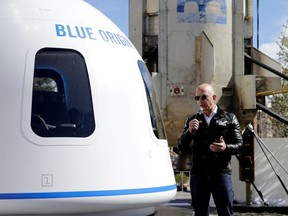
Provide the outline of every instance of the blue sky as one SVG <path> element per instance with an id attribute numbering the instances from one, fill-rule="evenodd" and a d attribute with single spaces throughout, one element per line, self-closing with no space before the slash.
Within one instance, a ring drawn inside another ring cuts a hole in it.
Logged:
<path id="1" fill-rule="evenodd" d="M 273 58 L 277 58 L 278 46 L 276 42 L 279 38 L 281 36 L 281 32 L 285 33 L 286 37 L 288 34 L 288 28 L 286 32 L 284 32 L 283 25 L 288 25 L 288 0 L 259 0 L 259 45 L 260 43 L 259 49 Z M 257 47 L 256 38 L 256 12 L 254 15 L 254 47 Z M 254 5 L 256 10 L 256 0 L 254 0 Z"/>
<path id="2" fill-rule="evenodd" d="M 128 4 L 129 0 L 83 0 L 85 1 L 93 6 L 110 18 L 127 36 L 129 31 L 128 14 Z"/>
<path id="3" fill-rule="evenodd" d="M 280 34 L 283 30 L 283 25 L 287 25 L 288 15 L 288 0 L 259 0 L 259 49 L 265 53 L 273 58 L 277 58 L 278 47 L 276 42 L 280 36 Z M 111 19 L 116 24 L 128 35 L 129 24 L 128 23 L 128 8 L 129 0 L 85 0 L 103 13 Z M 256 20 L 257 16 L 256 11 L 256 4 L 257 0 L 253 0 L 254 2 L 254 47 L 257 47 L 256 38 L 257 29 L 256 26 Z M 288 29 L 286 33 L 288 36 Z"/>

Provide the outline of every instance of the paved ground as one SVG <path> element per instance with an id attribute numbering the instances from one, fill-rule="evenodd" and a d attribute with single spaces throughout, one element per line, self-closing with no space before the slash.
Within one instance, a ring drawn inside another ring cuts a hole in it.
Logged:
<path id="1" fill-rule="evenodd" d="M 192 216 L 193 214 L 193 209 L 190 204 L 190 194 L 187 192 L 178 192 L 176 198 L 170 202 L 161 206 L 157 206 L 156 208 L 156 212 L 155 216 Z M 275 207 L 253 206 L 249 206 L 238 204 L 239 205 L 234 205 L 234 216 L 248 216 L 252 215 L 263 216 L 279 216 L 288 215 L 288 207 Z M 211 212 L 210 211 L 210 216 L 216 216 L 218 215 L 212 203 Z"/>
<path id="2" fill-rule="evenodd" d="M 189 192 L 178 192 L 174 200 L 170 201 L 170 202 L 160 206 L 155 206 L 156 213 L 150 216 L 193 216 L 193 209 L 191 206 L 191 197 Z M 277 207 L 251 206 L 247 206 L 239 204 L 234 206 L 234 216 L 251 216 L 255 215 L 260 216 L 279 216 L 288 215 L 288 206 L 282 207 Z M 62 215 L 48 215 L 51 216 L 99 216 L 99 214 L 94 214 L 74 214 L 66 215 L 68 214 Z M 214 206 L 213 202 L 211 202 L 211 209 L 210 216 L 216 216 L 218 215 Z M 7 216 L 45 216 L 43 215 L 38 215 L 4 215 Z M 114 216 L 127 216 L 127 213 L 121 213 L 117 212 Z M 152 209 L 151 213 L 154 210 Z M 108 214 L 111 216 L 111 213 Z"/>

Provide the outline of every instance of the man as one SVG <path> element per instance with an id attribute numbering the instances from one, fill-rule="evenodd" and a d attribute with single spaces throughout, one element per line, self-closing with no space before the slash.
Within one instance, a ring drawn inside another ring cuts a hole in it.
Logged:
<path id="1" fill-rule="evenodd" d="M 231 156 L 240 153 L 243 143 L 239 122 L 234 114 L 222 110 L 216 103 L 216 96 L 212 86 L 204 83 L 199 86 L 196 90 L 196 94 L 195 98 L 201 110 L 193 116 L 188 118 L 183 131 L 178 140 L 177 144 L 180 151 L 192 151 L 192 167 L 190 171 L 190 185 L 192 200 L 192 204 L 196 216 L 209 216 L 209 205 L 210 195 L 212 194 L 216 207 L 219 216 L 224 216 L 233 215 L 233 198 L 234 194 L 231 176 L 232 171 L 230 166 Z"/>

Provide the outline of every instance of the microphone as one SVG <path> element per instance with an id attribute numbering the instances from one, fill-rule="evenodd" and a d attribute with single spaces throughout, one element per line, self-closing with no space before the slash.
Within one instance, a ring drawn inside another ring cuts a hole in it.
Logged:
<path id="1" fill-rule="evenodd" d="M 197 111 L 196 116 L 195 114 L 195 119 L 199 120 L 201 116 L 202 112 L 202 108 L 200 107 Z M 200 123 L 202 122 L 201 120 Z"/>
<path id="2" fill-rule="evenodd" d="M 195 118 L 193 119 L 197 119 L 199 122 L 200 125 L 202 122 L 200 119 L 200 117 L 202 112 L 203 111 L 199 108 L 196 114 L 195 113 Z M 196 128 L 192 129 L 192 133 L 195 133 L 198 129 L 199 128 L 195 129 Z"/>

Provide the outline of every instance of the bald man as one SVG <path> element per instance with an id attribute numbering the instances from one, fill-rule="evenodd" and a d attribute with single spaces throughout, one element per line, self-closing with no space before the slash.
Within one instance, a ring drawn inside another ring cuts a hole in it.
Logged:
<path id="1" fill-rule="evenodd" d="M 183 131 L 179 137 L 177 144 L 180 151 L 192 152 L 192 167 L 190 171 L 190 185 L 192 201 L 192 205 L 195 212 L 195 216 L 209 216 L 209 201 L 212 194 L 216 207 L 219 216 L 224 216 L 233 215 L 233 201 L 234 193 L 231 176 L 232 172 L 231 167 L 231 156 L 240 153 L 243 143 L 242 136 L 239 123 L 235 115 L 222 110 L 216 103 L 217 96 L 212 86 L 205 83 L 198 86 L 195 93 L 195 99 L 199 105 L 200 111 L 187 119 Z"/>

